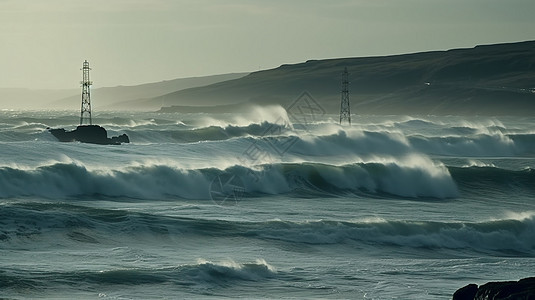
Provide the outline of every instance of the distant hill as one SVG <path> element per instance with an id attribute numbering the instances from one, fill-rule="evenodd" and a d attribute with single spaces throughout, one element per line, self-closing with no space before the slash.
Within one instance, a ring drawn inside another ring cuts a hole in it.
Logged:
<path id="1" fill-rule="evenodd" d="M 162 103 L 161 100 L 155 100 L 159 97 L 166 94 L 184 89 L 208 85 L 223 81 L 230 80 L 242 77 L 249 73 L 232 73 L 226 74 L 198 77 L 184 78 L 177 79 L 131 86 L 125 86 L 94 88 L 91 89 L 91 98 L 94 111 L 103 110 L 131 110 L 135 109 L 146 110 L 156 110 L 160 108 Z M 80 88 L 61 90 L 36 90 L 20 88 L 0 88 L 0 109 L 47 109 L 80 110 L 81 90 Z M 151 98 L 151 102 L 146 100 Z"/>
<path id="2" fill-rule="evenodd" d="M 50 102 L 73 95 L 80 92 L 76 89 L 56 90 L 36 90 L 20 88 L 0 88 L 0 109 L 29 109 L 38 110 L 51 108 Z"/>
<path id="3" fill-rule="evenodd" d="M 176 91 L 154 99 L 146 100 L 147 103 L 158 103 L 166 107 L 163 111 L 173 111 L 172 106 L 183 106 L 179 110 L 187 106 L 217 106 L 223 108 L 230 108 L 237 103 L 276 104 L 287 106 L 304 91 L 308 91 L 328 113 L 337 113 L 340 105 L 340 85 L 341 73 L 346 66 L 350 72 L 352 112 L 356 114 L 447 114 L 502 115 L 506 114 L 519 115 L 535 115 L 535 41 L 479 46 L 474 48 L 377 57 L 349 58 L 314 60 L 303 63 L 281 66 L 274 69 L 251 73 L 244 77 L 204 86 Z"/>
<path id="4" fill-rule="evenodd" d="M 233 73 L 227 74 L 198 77 L 184 78 L 132 86 L 127 86 L 107 87 L 92 89 L 91 92 L 92 104 L 95 109 L 100 110 L 106 110 L 113 109 L 117 110 L 134 109 L 154 110 L 160 108 L 162 101 L 157 98 L 166 94 L 184 89 L 208 85 L 219 82 L 239 78 L 248 74 L 246 73 Z M 77 109 L 80 105 L 80 90 L 77 94 L 57 100 L 51 103 L 51 108 L 68 109 Z M 146 101 L 146 99 L 151 99 L 151 101 Z"/>

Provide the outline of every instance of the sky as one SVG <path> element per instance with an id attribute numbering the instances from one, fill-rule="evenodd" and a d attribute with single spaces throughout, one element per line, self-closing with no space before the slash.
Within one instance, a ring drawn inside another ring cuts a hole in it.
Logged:
<path id="1" fill-rule="evenodd" d="M 273 68 L 285 63 L 298 63 L 311 59 L 374 56 L 471 47 L 482 44 L 535 40 L 535 1 L 531 0 L 276 0 L 10 0 L 0 0 L 0 88 L 67 89 L 80 87 L 82 62 L 87 59 L 91 63 L 94 87 L 133 85 L 172 79 L 238 72 L 248 72 Z"/>

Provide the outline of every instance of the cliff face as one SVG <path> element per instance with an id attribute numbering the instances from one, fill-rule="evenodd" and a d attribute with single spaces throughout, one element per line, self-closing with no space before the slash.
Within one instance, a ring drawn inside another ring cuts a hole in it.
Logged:
<path id="1" fill-rule="evenodd" d="M 532 115 L 535 108 L 535 41 L 517 43 L 480 46 L 473 48 L 380 57 L 348 58 L 308 61 L 304 63 L 289 65 L 283 65 L 275 69 L 252 73 L 245 77 L 202 87 L 183 90 L 166 95 L 162 106 L 187 105 L 195 106 L 224 105 L 245 102 L 261 104 L 280 104 L 284 106 L 290 103 L 304 91 L 308 91 L 328 112 L 336 113 L 339 108 L 341 73 L 346 66 L 350 73 L 352 111 L 356 113 L 389 114 L 405 113 L 418 114 L 509 114 Z"/>
<path id="2" fill-rule="evenodd" d="M 535 277 L 518 280 L 520 281 L 497 282 L 489 282 L 479 287 L 474 284 L 470 284 L 456 291 L 453 296 L 453 300 L 486 300 L 490 299 L 499 300 L 518 300 L 535 299 Z"/>

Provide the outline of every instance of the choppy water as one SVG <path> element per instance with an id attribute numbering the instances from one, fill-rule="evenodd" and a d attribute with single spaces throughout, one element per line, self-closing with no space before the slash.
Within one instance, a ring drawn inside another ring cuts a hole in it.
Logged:
<path id="1" fill-rule="evenodd" d="M 94 122 L 107 128 L 111 136 L 126 132 L 133 143 L 117 146 L 56 142 L 46 127 L 74 128 L 78 120 L 75 112 L 42 111 L 38 112 L 0 111 L 0 298 L 239 298 L 450 299 L 454 291 L 465 284 L 501 280 L 515 280 L 532 275 L 535 268 L 535 118 L 354 116 L 352 127 L 338 125 L 333 115 L 306 115 L 274 107 L 253 109 L 250 114 L 97 113 Z"/>

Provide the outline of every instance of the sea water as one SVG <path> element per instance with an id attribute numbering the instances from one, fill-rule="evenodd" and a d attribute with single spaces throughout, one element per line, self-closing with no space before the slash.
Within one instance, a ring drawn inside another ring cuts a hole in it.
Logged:
<path id="1" fill-rule="evenodd" d="M 319 111 L 290 110 L 277 106 L 250 109 L 250 113 L 205 114 L 100 112 L 93 115 L 93 123 L 106 127 L 110 136 L 127 133 L 132 143 L 119 146 L 56 142 L 47 127 L 73 129 L 79 120 L 75 111 L 0 111 L 0 298 L 18 299 L 27 298 L 191 299 L 198 298 L 369 299 L 450 299 L 455 290 L 469 283 L 519 279 L 534 275 L 535 265 L 535 117 L 353 116 L 352 126 L 339 124 L 338 116 Z"/>

